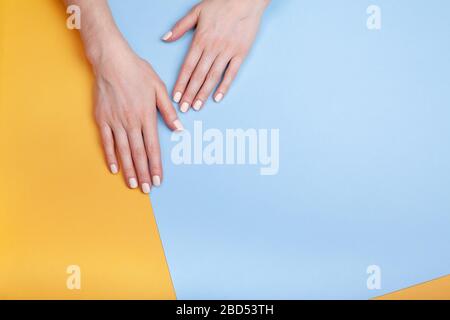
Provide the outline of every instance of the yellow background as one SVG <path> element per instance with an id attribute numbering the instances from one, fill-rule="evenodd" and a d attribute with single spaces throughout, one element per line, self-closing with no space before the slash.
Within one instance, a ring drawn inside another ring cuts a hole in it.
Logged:
<path id="1" fill-rule="evenodd" d="M 0 0 L 0 153 L 0 298 L 79 299 L 98 298 L 171 299 L 175 297 L 149 199 L 138 191 L 128 191 L 121 177 L 108 174 L 92 114 L 92 78 L 90 69 L 84 57 L 78 31 L 67 30 L 65 9 L 59 0 Z M 68 290 L 66 286 L 68 265 L 79 265 L 81 269 L 81 290 Z"/>

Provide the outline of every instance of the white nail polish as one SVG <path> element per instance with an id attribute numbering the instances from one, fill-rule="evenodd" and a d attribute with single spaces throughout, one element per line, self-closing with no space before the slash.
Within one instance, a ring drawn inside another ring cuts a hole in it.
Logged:
<path id="1" fill-rule="evenodd" d="M 182 110 L 180 111 L 184 113 L 188 111 L 189 107 L 189 103 L 185 102 L 181 105 L 180 110 Z"/>
<path id="2" fill-rule="evenodd" d="M 143 183 L 142 186 L 142 190 L 145 194 L 149 194 L 151 189 L 149 184 L 147 183 Z"/>
<path id="3" fill-rule="evenodd" d="M 172 31 L 170 31 L 166 33 L 162 38 L 162 40 L 166 41 L 170 39 L 171 38 L 173 34 Z"/>
<path id="4" fill-rule="evenodd" d="M 153 184 L 155 187 L 159 187 L 161 184 L 161 180 L 159 176 L 156 175 L 152 177 Z"/>
<path id="5" fill-rule="evenodd" d="M 194 110 L 199 111 L 202 106 L 203 102 L 201 100 L 197 100 L 194 104 L 193 106 Z"/>
<path id="6" fill-rule="evenodd" d="M 173 123 L 175 127 L 177 132 L 185 131 L 184 130 L 184 128 L 180 120 L 178 119 L 173 122 Z"/>
<path id="7" fill-rule="evenodd" d="M 134 178 L 130 178 L 129 181 L 129 187 L 133 189 L 137 188 L 138 186 L 137 180 Z"/>
<path id="8" fill-rule="evenodd" d="M 175 93 L 173 98 L 174 102 L 179 103 L 181 99 L 182 95 L 182 93 L 181 92 L 177 92 Z"/>
<path id="9" fill-rule="evenodd" d="M 116 174 L 118 173 L 118 169 L 116 165 L 115 164 L 111 164 L 110 166 L 110 170 L 112 174 Z"/>
<path id="10" fill-rule="evenodd" d="M 216 103 L 218 103 L 223 99 L 224 95 L 222 93 L 218 93 L 215 97 L 215 99 L 214 99 Z"/>

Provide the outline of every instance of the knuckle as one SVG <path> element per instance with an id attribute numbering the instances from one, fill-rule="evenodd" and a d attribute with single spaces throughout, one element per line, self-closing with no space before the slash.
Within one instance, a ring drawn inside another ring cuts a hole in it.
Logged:
<path id="1" fill-rule="evenodd" d="M 191 13 L 196 14 L 194 15 L 198 15 L 200 13 L 201 9 L 201 4 L 202 4 L 201 2 L 197 4 L 192 8 Z"/>
<path id="2" fill-rule="evenodd" d="M 228 91 L 229 86 L 229 82 L 227 78 L 224 78 L 218 89 L 218 91 L 224 92 Z"/>
<path id="3" fill-rule="evenodd" d="M 134 157 L 138 159 L 141 159 L 146 157 L 146 153 L 144 149 L 142 148 L 137 148 L 133 150 Z"/>
<path id="4" fill-rule="evenodd" d="M 128 157 L 130 156 L 130 152 L 127 146 L 126 146 L 122 144 L 118 146 L 118 150 L 122 157 Z"/>
<path id="5" fill-rule="evenodd" d="M 111 127 L 114 132 L 116 132 L 124 129 L 124 128 L 121 121 L 118 119 L 113 119 L 111 122 Z"/>
<path id="6" fill-rule="evenodd" d="M 214 48 L 221 48 L 220 52 L 225 52 L 229 50 L 232 50 L 233 46 L 233 39 L 227 38 L 229 37 L 224 37 L 219 34 L 213 39 L 215 39 L 214 42 L 212 42 Z"/>
<path id="7" fill-rule="evenodd" d="M 190 73 L 193 69 L 194 71 L 195 66 L 192 62 L 188 61 L 186 61 L 183 66 L 183 68 L 182 72 L 184 76 L 187 76 L 186 73 Z"/>
<path id="8" fill-rule="evenodd" d="M 98 129 L 102 131 L 106 129 L 107 125 L 107 122 L 102 118 L 97 118 L 96 116 L 95 120 L 96 126 L 97 124 Z"/>
<path id="9" fill-rule="evenodd" d="M 177 31 L 181 31 L 182 27 L 182 23 L 181 20 L 177 22 L 176 22 L 173 29 Z"/>
<path id="10" fill-rule="evenodd" d="M 204 29 L 201 29 L 197 30 L 194 40 L 193 44 L 203 48 L 204 47 L 209 43 L 209 34 L 208 30 Z"/>
<path id="11" fill-rule="evenodd" d="M 109 157 L 115 156 L 114 149 L 114 145 L 112 140 L 108 139 L 106 139 L 103 144 L 104 146 L 104 148 L 105 154 Z"/>
<path id="12" fill-rule="evenodd" d="M 208 92 L 205 90 L 203 89 L 199 91 L 196 97 L 196 101 L 198 99 L 202 101 L 206 101 L 208 98 Z"/>
<path id="13" fill-rule="evenodd" d="M 102 113 L 101 113 L 97 110 L 96 109 L 94 116 L 95 116 L 95 120 L 98 125 L 101 126 L 104 122 L 104 118 Z"/>
<path id="14" fill-rule="evenodd" d="M 138 174 L 138 178 L 141 184 L 142 183 L 149 183 L 150 181 L 149 175 L 147 171 L 143 172 L 139 172 Z"/>
<path id="15" fill-rule="evenodd" d="M 190 83 L 188 90 L 190 92 L 194 91 L 195 90 L 193 89 L 198 87 L 200 82 L 200 78 L 199 74 L 196 74 L 191 78 Z"/>
<path id="16" fill-rule="evenodd" d="M 124 119 L 132 119 L 135 115 L 134 110 L 130 107 L 125 107 L 123 110 L 123 115 Z"/>
<path id="17" fill-rule="evenodd" d="M 111 112 L 111 114 L 107 116 L 109 117 L 104 117 L 105 121 L 107 121 L 111 126 L 112 127 L 118 127 L 121 123 L 120 118 L 117 113 L 118 112 Z"/>
<path id="18" fill-rule="evenodd" d="M 188 89 L 185 93 L 182 99 L 182 101 L 184 101 L 190 103 L 191 103 L 194 97 L 193 91 L 192 89 Z"/>
<path id="19" fill-rule="evenodd" d="M 105 150 L 106 157 L 111 160 L 114 160 L 115 159 L 115 155 L 114 152 L 113 152 L 109 149 L 107 150 Z"/>
<path id="20" fill-rule="evenodd" d="M 154 117 L 156 113 L 156 111 L 152 108 L 145 108 L 143 109 L 139 124 L 140 122 L 140 126 L 144 125 L 149 122 L 151 121 L 152 117 Z M 136 127 L 135 127 L 132 129 L 140 129 Z"/>
<path id="21" fill-rule="evenodd" d="M 144 165 L 146 164 L 142 164 L 137 166 L 136 165 L 136 170 L 140 180 L 142 180 L 148 177 L 148 168 Z"/>
<path id="22" fill-rule="evenodd" d="M 160 159 L 153 159 L 150 164 L 150 171 L 151 169 L 153 176 L 156 173 L 160 173 L 162 172 L 162 168 L 161 163 L 159 160 Z"/>
<path id="23" fill-rule="evenodd" d="M 166 91 L 167 89 L 166 84 L 160 79 L 158 79 L 156 83 L 156 85 L 158 89 Z"/>
<path id="24" fill-rule="evenodd" d="M 196 72 L 195 77 L 197 80 L 201 80 L 207 73 L 209 70 L 210 66 L 209 66 L 206 64 L 201 64 L 203 65 L 199 66 L 198 72 Z"/>
<path id="25" fill-rule="evenodd" d="M 147 148 L 147 152 L 149 156 L 153 156 L 154 155 L 159 154 L 159 147 L 155 144 L 150 144 Z"/>
<path id="26" fill-rule="evenodd" d="M 156 175 L 161 177 L 162 176 L 162 172 L 163 172 L 161 168 L 160 167 L 157 167 L 149 169 L 151 170 L 151 173 L 153 176 Z"/>
<path id="27" fill-rule="evenodd" d="M 208 75 L 207 80 L 210 81 L 216 81 L 221 75 L 221 71 L 220 71 L 217 69 L 212 69 Z"/>
<path id="28" fill-rule="evenodd" d="M 95 121 L 98 127 L 101 131 L 106 131 L 108 128 L 109 127 L 108 122 L 104 117 L 95 117 Z"/>
<path id="29" fill-rule="evenodd" d="M 95 120 L 98 126 L 102 128 L 108 124 L 107 116 L 106 116 L 104 111 L 102 109 L 98 108 L 96 108 L 94 115 Z"/>
<path id="30" fill-rule="evenodd" d="M 202 67 L 201 70 L 200 70 L 194 74 L 191 80 L 192 84 L 192 88 L 196 88 L 201 84 L 202 84 L 205 78 L 207 71 L 203 70 L 206 68 Z"/>
<path id="31" fill-rule="evenodd" d="M 236 51 L 237 55 L 241 57 L 245 56 L 246 55 L 248 50 L 245 44 L 238 44 L 235 51 Z"/>
<path id="32" fill-rule="evenodd" d="M 124 116 L 122 120 L 122 124 L 126 130 L 131 130 L 139 127 L 139 118 L 135 112 L 133 111 L 125 111 L 124 114 Z"/>
<path id="33" fill-rule="evenodd" d="M 242 63 L 244 58 L 243 59 L 244 54 L 242 53 L 240 53 L 233 58 L 234 63 L 238 64 L 239 66 Z"/>

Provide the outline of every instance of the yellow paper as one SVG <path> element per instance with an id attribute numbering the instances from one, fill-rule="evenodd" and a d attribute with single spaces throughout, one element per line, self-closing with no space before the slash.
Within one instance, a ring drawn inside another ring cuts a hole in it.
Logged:
<path id="1" fill-rule="evenodd" d="M 139 191 L 127 189 L 121 176 L 114 176 L 109 173 L 105 164 L 96 127 L 93 118 L 92 88 L 93 82 L 91 71 L 84 57 L 78 31 L 67 29 L 65 8 L 59 0 L 0 0 L 0 237 L 0 299 L 87 299 L 91 298 L 150 299 L 173 299 L 175 296 L 149 199 Z M 81 289 L 69 289 L 67 268 L 72 265 L 79 266 Z"/>
<path id="2" fill-rule="evenodd" d="M 450 300 L 450 275 L 449 275 L 436 279 L 407 288 L 376 298 L 379 300 Z"/>

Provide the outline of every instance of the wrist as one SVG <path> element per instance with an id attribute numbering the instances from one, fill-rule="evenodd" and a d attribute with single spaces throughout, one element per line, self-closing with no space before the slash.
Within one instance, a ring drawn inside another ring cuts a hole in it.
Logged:
<path id="1" fill-rule="evenodd" d="M 86 53 L 87 58 L 95 70 L 105 63 L 114 59 L 114 57 L 120 57 L 128 54 L 131 50 L 128 45 L 125 39 L 119 34 L 113 34 L 109 33 L 104 35 L 100 34 L 96 34 L 95 38 L 85 39 L 85 43 Z"/>

